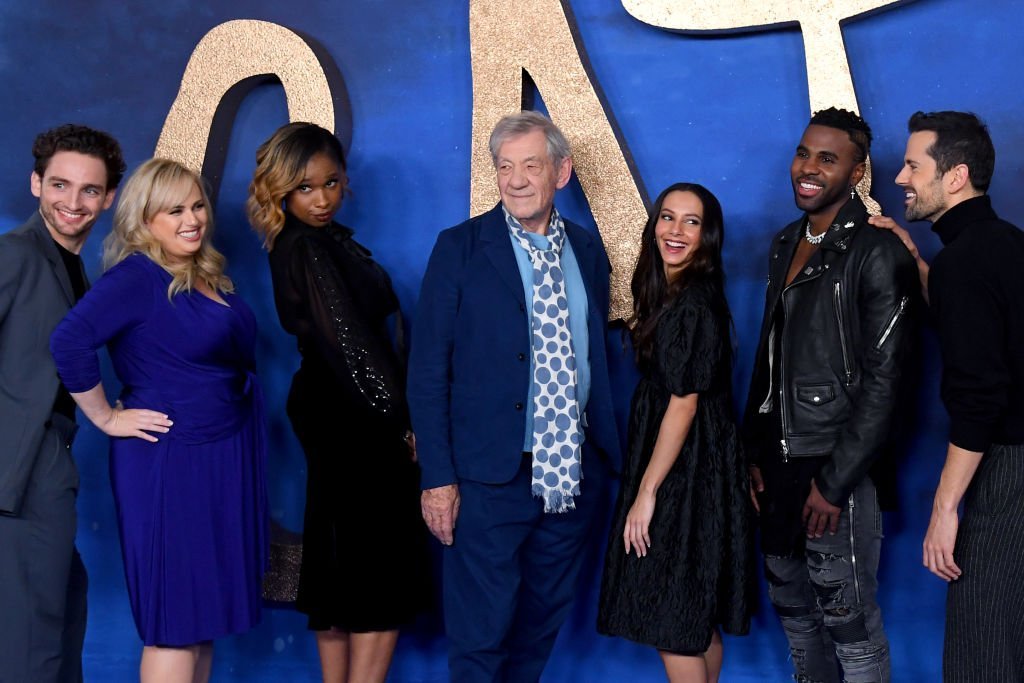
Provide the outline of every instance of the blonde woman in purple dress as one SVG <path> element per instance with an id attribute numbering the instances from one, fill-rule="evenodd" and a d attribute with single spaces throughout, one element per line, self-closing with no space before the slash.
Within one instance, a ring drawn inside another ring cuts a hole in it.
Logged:
<path id="1" fill-rule="evenodd" d="M 255 318 L 224 273 L 224 258 L 211 246 L 212 215 L 200 177 L 174 161 L 154 159 L 142 164 L 122 189 L 112 232 L 104 244 L 105 273 L 55 330 L 50 343 L 59 374 L 84 414 L 111 438 L 110 469 L 131 610 L 143 645 L 140 681 L 202 683 L 209 679 L 214 639 L 248 630 L 260 620 L 262 576 L 267 558 L 267 508 L 264 477 L 265 446 L 261 399 L 254 372 Z M 122 387 L 119 400 L 111 406 L 101 382 L 97 350 L 106 344 Z"/>

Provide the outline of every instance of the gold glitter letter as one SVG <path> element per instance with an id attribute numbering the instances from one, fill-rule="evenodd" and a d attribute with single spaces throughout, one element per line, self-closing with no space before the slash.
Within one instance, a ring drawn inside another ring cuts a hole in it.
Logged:
<path id="1" fill-rule="evenodd" d="M 500 117 L 530 107 L 535 83 L 552 118 L 568 138 L 573 150 L 573 164 L 612 263 L 610 319 L 624 318 L 631 314 L 632 304 L 629 284 L 639 251 L 639 237 L 647 217 L 645 193 L 628 152 L 587 63 L 567 0 L 470 0 L 470 25 L 473 86 L 473 121 L 471 213 L 475 215 L 490 209 L 499 199 L 487 138 Z"/>
<path id="2" fill-rule="evenodd" d="M 802 0 L 621 0 L 625 9 L 637 19 L 648 24 L 679 32 L 737 32 L 757 30 L 795 22 L 800 25 L 804 42 L 810 106 L 811 112 L 832 106 L 859 111 L 840 26 L 842 21 L 894 5 L 907 0 L 819 0 L 813 3 Z M 871 174 L 869 161 L 864 177 L 858 186 L 858 191 L 872 213 L 878 213 L 878 203 L 870 198 Z"/>
<path id="3" fill-rule="evenodd" d="M 215 195 L 218 188 L 231 127 L 240 101 L 258 84 L 278 80 L 284 88 L 290 121 L 309 121 L 336 132 L 347 150 L 351 137 L 351 116 L 341 74 L 323 48 L 310 38 L 276 24 L 253 20 L 234 20 L 218 25 L 208 32 L 197 45 L 187 65 L 178 94 L 168 114 L 155 151 L 155 156 L 174 159 L 203 174 Z"/>

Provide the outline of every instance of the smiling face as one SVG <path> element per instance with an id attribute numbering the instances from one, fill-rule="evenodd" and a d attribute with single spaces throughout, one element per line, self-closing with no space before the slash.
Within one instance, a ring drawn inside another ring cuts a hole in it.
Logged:
<path id="1" fill-rule="evenodd" d="M 944 176 L 937 173 L 937 164 L 928 151 L 938 138 L 934 131 L 919 131 L 911 134 L 907 143 L 904 166 L 894 181 L 905 191 L 905 216 L 908 221 L 926 220 L 934 223 L 949 208 L 943 187 Z"/>
<path id="2" fill-rule="evenodd" d="M 701 243 L 704 209 L 700 198 L 691 191 L 672 191 L 665 197 L 655 227 L 655 239 L 662 261 L 667 280 L 671 282 L 685 269 L 699 248 Z"/>
<path id="3" fill-rule="evenodd" d="M 285 196 L 285 209 L 303 223 L 311 227 L 320 228 L 329 225 L 341 206 L 346 180 L 345 172 L 337 161 L 325 152 L 319 152 L 309 159 L 299 185 Z"/>
<path id="4" fill-rule="evenodd" d="M 832 127 L 813 124 L 808 126 L 796 150 L 791 167 L 791 176 L 796 205 L 813 219 L 818 217 L 825 226 L 832 221 L 839 209 L 850 197 L 850 189 L 858 183 L 863 175 L 865 166 L 864 162 L 859 160 L 859 151 L 846 132 Z"/>
<path id="5" fill-rule="evenodd" d="M 59 151 L 51 158 L 42 177 L 33 172 L 31 178 L 31 191 L 40 201 L 39 211 L 53 239 L 70 251 L 79 253 L 91 229 L 102 212 L 109 208 L 114 198 L 115 190 L 107 190 L 107 171 L 104 162 L 99 158 L 70 151 Z"/>
<path id="6" fill-rule="evenodd" d="M 529 231 L 545 234 L 550 219 L 555 192 L 568 183 L 572 168 L 571 159 L 566 158 L 556 165 L 549 155 L 545 134 L 540 128 L 505 140 L 498 149 L 495 162 L 500 196 L 505 209 Z"/>
<path id="7" fill-rule="evenodd" d="M 207 224 L 207 208 L 199 188 L 195 183 L 190 183 L 187 193 L 177 202 L 168 208 L 154 214 L 145 224 L 151 235 L 160 245 L 168 263 L 181 263 L 193 258 L 202 246 Z"/>

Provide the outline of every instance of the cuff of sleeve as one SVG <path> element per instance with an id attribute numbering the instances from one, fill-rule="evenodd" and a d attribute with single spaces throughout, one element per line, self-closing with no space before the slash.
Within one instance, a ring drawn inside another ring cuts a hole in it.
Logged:
<path id="1" fill-rule="evenodd" d="M 950 442 L 954 445 L 969 451 L 978 452 L 985 452 L 993 441 L 993 426 L 987 423 L 981 423 L 954 419 L 951 424 L 950 433 Z"/>
<path id="2" fill-rule="evenodd" d="M 840 482 L 835 481 L 835 471 L 827 463 L 814 479 L 820 493 L 829 503 L 841 508 L 848 497 L 850 492 L 843 487 Z"/>
<path id="3" fill-rule="evenodd" d="M 100 375 L 98 374 L 78 377 L 72 376 L 64 379 L 62 375 L 62 381 L 66 389 L 71 393 L 84 393 L 96 387 L 101 381 Z"/>
<path id="4" fill-rule="evenodd" d="M 427 468 L 423 467 L 421 459 L 421 474 L 420 489 L 425 490 L 458 483 L 458 479 L 455 474 L 453 468 L 445 468 L 441 471 L 434 468 Z"/>

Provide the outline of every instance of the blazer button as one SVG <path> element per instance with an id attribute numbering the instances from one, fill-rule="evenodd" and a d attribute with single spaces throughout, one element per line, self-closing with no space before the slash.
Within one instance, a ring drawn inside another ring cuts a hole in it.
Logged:
<path id="1" fill-rule="evenodd" d="M 526 359 L 526 355 L 523 353 L 518 353 L 517 356 L 518 360 L 523 361 Z"/>
<path id="2" fill-rule="evenodd" d="M 521 402 L 516 402 L 515 405 L 515 409 L 520 412 L 523 408 L 523 403 Z"/>

